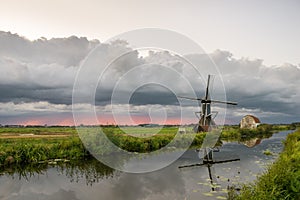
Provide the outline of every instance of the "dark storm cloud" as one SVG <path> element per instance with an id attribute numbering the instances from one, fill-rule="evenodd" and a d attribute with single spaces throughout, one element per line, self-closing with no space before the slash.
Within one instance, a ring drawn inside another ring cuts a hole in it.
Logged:
<path id="1" fill-rule="evenodd" d="M 17 35 L 5 32 L 0 32 L 0 91 L 2 95 L 0 97 L 0 102 L 12 102 L 17 103 L 46 101 L 55 104 L 72 104 L 72 91 L 76 74 L 82 61 L 97 44 L 100 44 L 98 49 L 99 55 L 96 60 L 97 63 L 92 66 L 82 78 L 85 85 L 91 85 L 96 83 L 91 82 L 93 76 L 99 76 L 94 72 L 99 68 L 105 72 L 95 95 L 97 105 L 105 105 L 110 103 L 114 87 L 120 77 L 124 75 L 135 66 L 143 65 L 147 66 L 145 69 L 132 74 L 121 84 L 120 92 L 129 92 L 133 86 L 132 82 L 141 83 L 146 80 L 154 82 L 159 82 L 167 87 L 170 82 L 182 95 L 186 89 L 183 87 L 182 80 L 177 80 L 178 75 L 168 69 L 163 68 L 159 65 L 167 65 L 172 67 L 181 74 L 183 66 L 178 59 L 167 52 L 159 53 L 150 52 L 150 56 L 145 59 L 139 57 L 138 52 L 129 48 L 126 42 L 119 40 L 106 44 L 102 44 L 96 41 L 89 41 L 85 38 L 78 38 L 73 36 L 69 38 L 42 39 L 31 41 Z M 133 93 L 135 98 L 130 102 L 134 104 L 141 105 L 148 103 L 168 105 L 177 104 L 177 100 L 169 93 L 156 88 L 148 88 L 148 90 L 141 91 L 137 93 Z M 118 58 L 105 70 L 109 58 L 111 58 L 121 55 L 125 52 L 130 52 Z M 88 87 L 81 90 L 82 96 L 87 96 L 90 91 Z M 156 66 L 151 66 L 154 61 Z M 149 99 L 153 99 L 150 103 Z"/>
<path id="2" fill-rule="evenodd" d="M 0 32 L 0 102 L 27 102 L 48 101 L 52 103 L 65 103 L 70 104 L 71 100 L 72 86 L 77 69 L 82 59 L 100 42 L 96 41 L 89 41 L 85 38 L 78 38 L 73 36 L 68 38 L 58 38 L 49 40 L 43 39 L 32 41 L 26 39 L 15 34 Z"/>
<path id="3" fill-rule="evenodd" d="M 36 87 L 29 88 L 31 87 L 25 88 L 19 87 L 15 85 L 0 85 L 1 101 L 2 102 L 12 102 L 17 103 L 28 102 L 47 101 L 51 103 L 58 104 L 70 104 L 72 101 L 72 91 L 68 88 L 34 88 Z"/>
<path id="4" fill-rule="evenodd" d="M 78 65 L 81 60 L 86 56 L 89 51 L 99 44 L 98 40 L 89 41 L 84 37 L 79 38 L 75 36 L 73 36 L 66 38 L 53 38 L 49 40 L 45 38 L 41 38 L 33 41 L 28 40 L 16 34 L 11 34 L 10 32 L 6 32 L 0 31 L 0 57 L 7 57 L 18 58 L 19 61 L 27 63 L 48 64 L 56 63 L 65 66 L 74 66 Z"/>
<path id="5" fill-rule="evenodd" d="M 39 102 L 44 101 L 53 104 L 71 105 L 72 101 L 72 90 L 76 74 L 84 59 L 96 45 L 100 45 L 98 63 L 92 68 L 87 70 L 85 76 L 81 77 L 82 81 L 88 86 L 92 85 L 92 77 L 97 76 L 95 69 L 104 71 L 108 60 L 129 51 L 126 55 L 120 57 L 112 63 L 100 81 L 95 96 L 96 104 L 103 106 L 110 104 L 114 88 L 117 82 L 121 83 L 117 89 L 119 93 L 113 103 L 124 103 L 124 95 L 134 89 L 135 91 L 130 99 L 129 103 L 136 105 L 154 104 L 169 105 L 178 105 L 175 95 L 189 96 L 194 94 L 188 92 L 188 86 L 185 79 L 176 74 L 183 74 L 192 86 L 198 97 L 204 96 L 205 80 L 199 79 L 199 74 L 177 57 L 167 52 L 150 52 L 148 56 L 140 57 L 137 51 L 132 51 L 125 41 L 116 41 L 109 44 L 101 44 L 97 40 L 89 41 L 85 38 L 79 38 L 74 36 L 67 38 L 57 38 L 48 40 L 44 38 L 33 41 L 28 40 L 15 34 L 0 31 L 0 103 L 12 102 L 19 104 L 26 102 Z M 273 113 L 282 113 L 286 116 L 297 116 L 300 111 L 300 71 L 299 66 L 288 64 L 266 67 L 261 59 L 235 58 L 230 52 L 218 50 L 207 55 L 194 54 L 185 56 L 197 66 L 201 72 L 208 72 L 215 67 L 214 63 L 220 71 L 221 77 L 214 83 L 212 97 L 218 98 L 220 94 L 224 93 L 221 78 L 223 79 L 226 90 L 227 99 L 240 102 L 238 108 L 243 108 Z M 172 91 L 153 86 L 138 88 L 134 87 L 147 82 L 160 82 L 163 87 L 167 88 L 171 87 Z M 83 96 L 89 95 L 89 89 L 83 87 L 79 94 Z M 143 66 L 137 71 L 129 71 L 136 66 Z M 191 102 L 185 101 L 185 105 L 196 105 Z M 162 66 L 167 66 L 174 69 L 170 70 Z M 125 80 L 119 79 L 126 74 Z M 88 103 L 83 101 L 77 103 Z M 206 80 L 206 75 L 202 76 Z"/>
<path id="6" fill-rule="evenodd" d="M 278 66 L 267 67 L 263 65 L 263 61 L 258 59 L 250 60 L 246 58 L 238 59 L 233 58 L 230 53 L 218 51 L 211 55 L 219 69 L 220 68 L 224 81 L 228 98 L 233 98 L 240 102 L 240 107 L 251 108 L 257 108 L 265 112 L 269 111 L 288 114 L 295 116 L 297 116 L 300 111 L 300 104 L 299 100 L 300 96 L 300 88 L 297 86 L 300 85 L 300 70 L 297 66 L 289 64 L 285 64 Z"/>
<path id="7" fill-rule="evenodd" d="M 133 94 L 129 102 L 130 104 L 139 105 L 152 104 L 171 105 L 179 105 L 177 97 L 172 93 L 169 91 L 163 91 L 165 92 L 159 91 L 160 92 L 153 91 L 151 92 L 141 91 Z M 153 98 L 154 97 L 156 98 Z"/>

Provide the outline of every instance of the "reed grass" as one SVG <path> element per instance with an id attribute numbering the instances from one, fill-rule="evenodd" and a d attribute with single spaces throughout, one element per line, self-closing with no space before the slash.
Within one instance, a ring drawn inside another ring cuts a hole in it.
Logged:
<path id="1" fill-rule="evenodd" d="M 229 194 L 229 199 L 246 200 L 263 200 L 278 199 L 295 200 L 300 199 L 300 131 L 299 129 L 292 134 L 289 134 L 284 144 L 285 146 L 283 151 L 276 162 L 269 166 L 268 170 L 258 178 L 256 182 L 251 184 L 247 184 L 243 185 L 240 195 L 232 190 Z"/>

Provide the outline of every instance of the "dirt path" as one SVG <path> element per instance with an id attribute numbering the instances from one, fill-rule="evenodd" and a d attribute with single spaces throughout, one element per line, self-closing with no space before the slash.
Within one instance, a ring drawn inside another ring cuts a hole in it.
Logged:
<path id="1" fill-rule="evenodd" d="M 40 135 L 30 134 L 2 134 L 1 136 L 0 134 L 0 139 L 3 138 L 3 139 L 7 139 L 12 138 L 12 139 L 17 138 L 59 138 L 72 136 L 69 134 L 50 134 L 52 135 L 48 134 L 49 135 L 44 134 Z"/>

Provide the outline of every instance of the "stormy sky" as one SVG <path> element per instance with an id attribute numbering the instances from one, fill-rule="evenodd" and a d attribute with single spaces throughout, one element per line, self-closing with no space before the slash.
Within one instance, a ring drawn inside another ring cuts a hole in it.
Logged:
<path id="1" fill-rule="evenodd" d="M 53 124 L 63 122 L 67 124 L 72 122 L 72 92 L 76 74 L 85 57 L 98 45 L 98 49 L 104 59 L 120 52 L 130 49 L 130 45 L 123 41 L 117 41 L 110 43 L 102 43 L 97 40 L 90 41 L 83 37 L 79 38 L 75 36 L 66 38 L 42 39 L 31 41 L 19 35 L 1 31 L 0 36 L 0 118 L 2 124 L 11 123 L 44 123 Z M 156 110 L 167 109 L 168 116 L 176 118 L 179 111 L 177 95 L 192 96 L 182 79 L 162 66 L 168 66 L 187 75 L 197 96 L 201 98 L 204 94 L 205 85 L 184 62 L 167 51 L 159 52 L 151 52 L 146 55 L 139 55 L 138 51 L 133 50 L 129 54 L 116 61 L 111 68 L 105 71 L 104 78 L 100 81 L 95 94 L 95 108 L 106 117 L 102 123 L 110 122 L 109 112 L 111 104 L 118 107 L 117 111 L 121 113 L 126 111 L 126 106 L 130 106 L 130 110 L 137 119 L 137 122 L 142 122 L 151 107 Z M 228 51 L 217 50 L 207 55 L 199 54 L 191 54 L 185 56 L 195 63 L 208 69 L 214 64 L 218 67 L 222 76 L 226 92 L 227 99 L 239 102 L 238 107 L 228 107 L 226 122 L 231 123 L 238 123 L 241 117 L 246 114 L 253 114 L 268 122 L 289 122 L 299 120 L 300 105 L 299 101 L 300 95 L 300 71 L 299 66 L 288 64 L 276 66 L 265 66 L 262 60 L 258 59 L 236 58 Z M 138 72 L 130 74 L 121 83 L 115 98 L 111 101 L 114 88 L 122 76 L 135 66 L 142 66 Z M 198 110 L 197 104 L 187 101 L 183 101 L 184 112 L 192 113 Z M 75 102 L 74 107 L 83 112 L 91 105 L 83 100 L 82 102 Z M 222 92 L 219 84 L 215 82 L 212 95 Z M 138 84 L 142 80 L 147 80 L 156 83 L 163 83 L 166 87 L 156 84 Z M 130 95 L 129 101 L 125 97 L 136 85 L 142 85 Z M 89 82 L 89 78 L 94 73 L 92 69 L 84 78 Z M 191 122 L 197 119 L 191 115 L 186 115 L 189 117 L 187 121 Z M 88 117 L 83 123 L 89 123 Z M 212 58 L 212 62 L 207 58 Z"/>
<path id="2" fill-rule="evenodd" d="M 90 5 L 77 3 L 69 4 L 65 1 L 42 2 L 30 0 L 22 8 L 17 1 L 5 1 L 0 9 L 0 124 L 73 124 L 72 108 L 82 113 L 81 123 L 88 124 L 97 123 L 87 113 L 93 107 L 101 118 L 99 123 L 112 123 L 113 119 L 111 113 L 112 109 L 118 110 L 124 124 L 133 122 L 128 120 L 125 112 L 129 110 L 134 122 L 139 123 L 147 122 L 160 123 L 167 117 L 170 123 L 177 123 L 180 111 L 184 113 L 185 123 L 195 123 L 197 119 L 194 113 L 199 110 L 197 102 L 179 99 L 175 96 L 204 96 L 207 72 L 216 65 L 219 71 L 216 75 L 211 96 L 215 99 L 237 101 L 239 106 L 229 106 L 226 111 L 226 123 L 238 124 L 242 116 L 249 114 L 257 115 L 264 123 L 287 123 L 300 121 L 300 93 L 299 20 L 299 2 L 291 0 L 286 2 L 260 1 L 233 4 L 216 1 L 191 1 L 184 4 L 177 1 L 159 3 L 155 1 L 151 3 L 132 1 L 130 5 L 114 2 L 109 3 L 90 1 Z M 173 30 L 187 36 L 204 47 L 207 51 L 184 54 L 185 58 L 198 66 L 203 76 L 201 77 L 182 59 L 175 54 L 167 51 L 138 51 L 132 47 L 130 41 L 118 40 L 107 42 L 107 39 L 125 31 L 148 27 L 154 27 Z M 95 70 L 105 71 L 96 83 L 95 96 L 91 96 L 89 87 L 84 87 L 77 90 L 79 96 L 74 103 L 72 96 L 74 84 L 78 79 L 87 86 L 95 84 L 91 80 L 98 75 Z M 90 55 L 96 48 L 97 60 L 88 61 L 95 68 L 85 71 L 85 75 L 78 78 L 78 73 Z M 105 69 L 108 59 L 122 54 L 124 52 L 131 52 L 120 57 L 112 63 L 109 69 Z M 220 116 L 224 116 L 224 105 L 215 104 L 213 108 Z M 86 97 L 94 100 L 95 108 Z M 137 65 L 139 70 L 133 70 Z"/>

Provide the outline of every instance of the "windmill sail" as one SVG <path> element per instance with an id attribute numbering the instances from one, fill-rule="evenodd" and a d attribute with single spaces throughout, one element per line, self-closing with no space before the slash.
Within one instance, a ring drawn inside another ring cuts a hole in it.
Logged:
<path id="1" fill-rule="evenodd" d="M 206 90 L 205 99 L 206 101 L 210 100 L 211 96 L 210 97 L 213 88 L 214 78 L 216 78 L 212 75 L 208 75 L 208 78 Z"/>
<path id="2" fill-rule="evenodd" d="M 204 131 L 205 132 L 209 131 L 214 127 L 216 126 L 212 116 L 211 103 L 219 103 L 231 105 L 237 105 L 237 103 L 235 102 L 228 101 L 212 100 L 211 98 L 211 94 L 213 87 L 214 80 L 214 76 L 210 75 L 208 75 L 207 85 L 206 87 L 205 96 L 202 98 L 197 98 L 187 97 L 177 96 L 180 98 L 199 101 L 201 109 L 199 122 L 198 123 L 197 127 L 194 128 L 195 132 L 200 132 Z"/>

